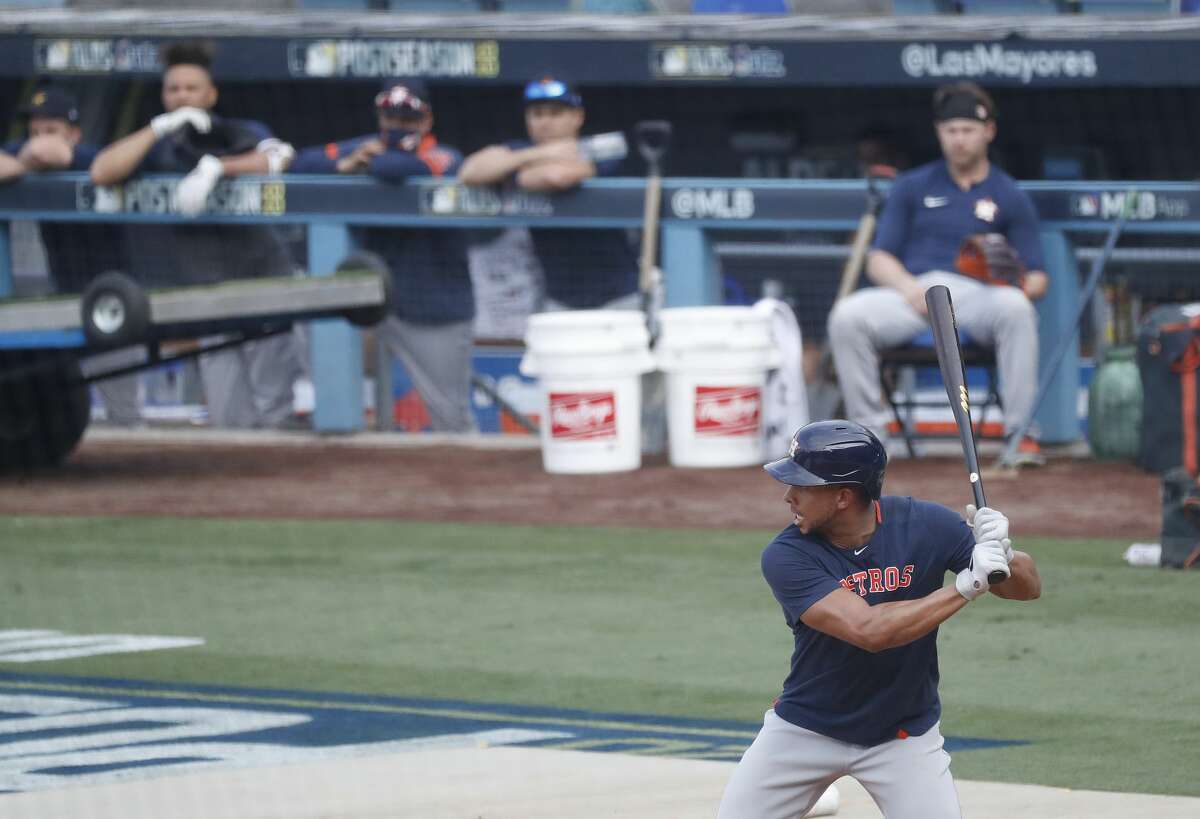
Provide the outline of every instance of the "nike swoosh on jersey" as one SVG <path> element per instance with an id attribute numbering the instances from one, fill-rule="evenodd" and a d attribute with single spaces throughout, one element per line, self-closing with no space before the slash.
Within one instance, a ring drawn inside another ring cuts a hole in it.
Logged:
<path id="1" fill-rule="evenodd" d="M 859 555 L 868 548 L 869 548 L 869 543 L 868 545 L 861 548 L 862 549 L 856 550 L 854 551 L 854 555 L 857 556 Z"/>
<path id="2" fill-rule="evenodd" d="M 937 208 L 942 207 L 948 204 L 948 197 L 940 196 L 926 196 L 923 200 L 924 206 L 928 208 Z"/>

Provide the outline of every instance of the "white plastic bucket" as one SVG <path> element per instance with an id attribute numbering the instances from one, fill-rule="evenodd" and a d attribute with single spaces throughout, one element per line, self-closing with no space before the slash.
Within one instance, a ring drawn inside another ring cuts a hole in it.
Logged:
<path id="1" fill-rule="evenodd" d="M 762 462 L 763 402 L 768 370 L 779 365 L 779 353 L 771 335 L 771 314 L 740 306 L 674 308 L 663 309 L 659 315 L 661 330 L 655 352 L 658 367 L 666 373 L 669 458 L 672 465 L 682 467 L 719 467 L 746 466 Z"/>
<path id="2" fill-rule="evenodd" d="M 541 412 L 540 433 L 545 471 L 562 474 L 600 473 L 634 470 L 641 466 L 641 375 L 653 369 L 644 317 L 640 311 L 598 310 L 543 313 L 530 316 L 525 336 L 526 352 L 520 364 L 521 373 L 539 379 Z"/>

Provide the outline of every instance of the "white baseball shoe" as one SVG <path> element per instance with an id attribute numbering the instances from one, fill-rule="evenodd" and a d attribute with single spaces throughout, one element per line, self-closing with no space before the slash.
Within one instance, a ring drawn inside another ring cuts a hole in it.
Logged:
<path id="1" fill-rule="evenodd" d="M 840 795 L 836 786 L 831 784 L 813 807 L 805 816 L 810 817 L 830 816 L 836 814 L 840 805 Z"/>

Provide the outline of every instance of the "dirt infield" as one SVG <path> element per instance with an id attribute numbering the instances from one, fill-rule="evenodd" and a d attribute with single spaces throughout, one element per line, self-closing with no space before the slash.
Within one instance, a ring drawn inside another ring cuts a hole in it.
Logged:
<path id="1" fill-rule="evenodd" d="M 733 469 L 676 469 L 662 457 L 648 459 L 639 471 L 607 475 L 553 476 L 542 471 L 540 453 L 525 441 L 513 448 L 425 445 L 409 436 L 361 435 L 343 439 L 324 439 L 303 434 L 239 435 L 200 431 L 92 432 L 68 462 L 56 471 L 0 479 L 0 514 L 16 514 L 319 518 L 388 518 L 439 521 L 723 528 L 774 528 L 787 522 L 781 487 L 756 467 Z M 989 502 L 1009 514 L 1015 530 L 1033 535 L 1157 541 L 1161 520 L 1158 478 L 1127 464 L 1061 457 L 1040 468 L 1023 470 L 1017 478 L 988 481 Z M 886 493 L 924 497 L 958 509 L 970 499 L 961 458 L 947 456 L 895 461 L 887 468 Z"/>

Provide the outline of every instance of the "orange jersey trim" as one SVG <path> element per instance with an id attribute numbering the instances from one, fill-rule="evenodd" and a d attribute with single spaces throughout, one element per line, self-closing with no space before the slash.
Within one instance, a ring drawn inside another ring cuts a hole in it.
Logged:
<path id="1" fill-rule="evenodd" d="M 422 138 L 415 153 L 419 159 L 427 165 L 434 176 L 442 176 L 452 163 L 453 157 L 449 152 L 439 147 L 435 137 L 431 134 L 425 134 Z"/>

